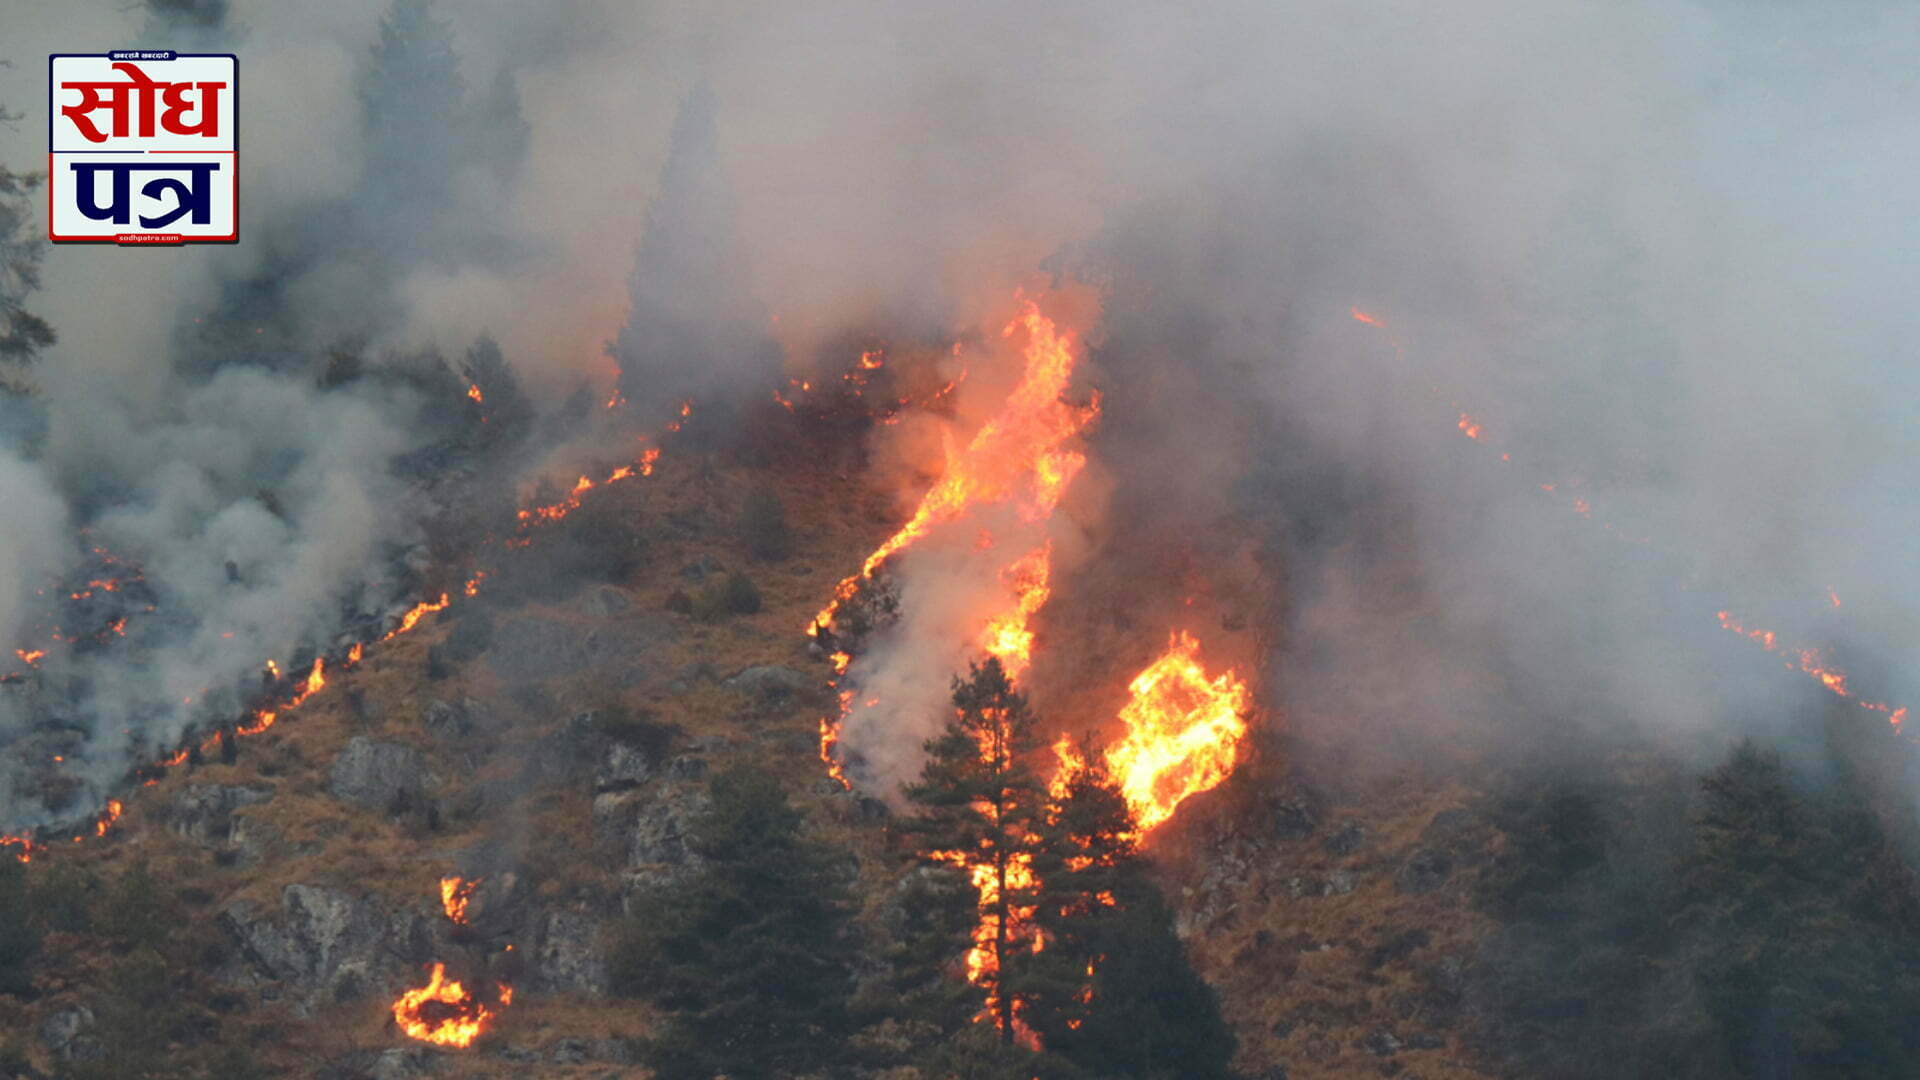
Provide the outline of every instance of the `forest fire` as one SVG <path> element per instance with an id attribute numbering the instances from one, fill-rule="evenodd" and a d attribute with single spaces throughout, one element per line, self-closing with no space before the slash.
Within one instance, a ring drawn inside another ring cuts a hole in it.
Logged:
<path id="1" fill-rule="evenodd" d="M 1002 408 L 976 431 L 965 447 L 951 455 L 939 480 L 925 494 L 906 523 L 866 558 L 859 571 L 839 583 L 832 598 L 806 629 L 815 638 L 832 627 L 836 614 L 890 558 L 940 528 L 969 520 L 978 521 L 976 547 L 992 551 L 998 541 L 985 523 L 988 510 L 1009 507 L 1020 522 L 1044 527 L 1087 458 L 1071 445 L 1098 414 L 1098 398 L 1083 406 L 1063 400 L 1073 377 L 1077 345 L 1075 332 L 1060 328 L 1028 298 L 1019 313 L 1002 331 L 1006 339 L 1024 331 L 1023 372 Z M 1001 564 L 997 577 L 1009 596 L 999 611 L 986 618 L 979 633 L 981 646 L 1017 676 L 1029 663 L 1033 639 L 1027 623 L 1047 599 L 1052 546 L 1044 539 Z M 842 693 L 842 718 L 822 721 L 821 753 L 836 777 L 846 782 L 835 763 L 837 743 L 852 695 Z M 844 674 L 851 657 L 836 654 L 836 677 Z"/>
<path id="2" fill-rule="evenodd" d="M 262 734 L 292 710 L 297 708 L 327 686 L 325 656 L 318 656 L 291 696 L 279 703 L 253 710 L 228 729 L 215 732 L 133 771 L 143 786 L 154 786 L 169 769 L 198 760 L 195 755 L 215 753 L 228 748 L 229 739 Z M 443 592 L 435 599 L 418 602 L 401 615 L 397 623 L 377 641 L 387 643 L 414 630 L 425 618 L 447 609 L 453 603 L 451 594 Z M 92 551 L 104 564 L 131 566 L 130 576 L 116 579 L 97 578 L 89 581 L 89 590 L 119 594 L 129 582 L 145 582 L 139 568 L 97 546 Z M 642 436 L 643 453 L 634 465 L 616 468 L 608 478 L 609 483 L 635 475 L 650 476 L 662 451 Z M 0 852 L 11 852 L 19 862 L 28 862 L 45 847 L 26 834 L 0 834 Z M 93 821 L 92 835 L 103 838 L 122 815 L 123 803 L 111 798 Z M 464 582 L 460 591 L 468 598 L 476 596 L 488 572 L 479 569 Z M 340 666 L 356 667 L 363 659 L 367 642 L 353 642 Z M 35 669 L 47 655 L 44 649 L 15 649 L 18 658 Z M 691 402 L 683 403 L 667 430 L 678 431 L 692 410 Z M 122 615 L 111 622 L 99 635 L 125 635 L 126 618 Z M 276 660 L 268 659 L 262 666 L 267 677 L 277 683 L 284 676 Z M 0 675 L 0 684 L 21 681 L 22 675 Z M 61 636 L 56 628 L 55 640 L 71 640 Z"/>
<path id="3" fill-rule="evenodd" d="M 512 988 L 502 983 L 496 987 L 496 1003 L 491 1007 L 477 997 L 461 981 L 445 979 L 445 964 L 435 962 L 432 967 L 427 985 L 404 992 L 392 1005 L 392 1016 L 402 1032 L 416 1040 L 446 1047 L 463 1048 L 470 1046 L 498 1014 L 497 1010 L 512 1004 Z"/>
<path id="4" fill-rule="evenodd" d="M 997 661 L 1010 686 L 1029 674 L 1037 645 L 1032 621 L 1052 597 L 1055 548 L 1047 528 L 1070 486 L 1088 462 L 1076 441 L 1099 414 L 1098 398 L 1079 406 L 1067 402 L 1078 346 L 1075 333 L 1061 329 L 1028 299 L 1004 335 L 1024 334 L 1022 377 L 1003 404 L 961 448 L 949 448 L 945 469 L 903 524 L 843 581 L 807 629 L 817 641 L 830 645 L 840 712 L 820 722 L 820 756 L 830 775 L 850 788 L 842 749 L 848 721 L 878 702 L 858 699 L 857 643 L 843 644 L 835 621 L 893 559 L 936 534 L 992 565 L 991 576 L 978 576 L 976 622 L 962 635 L 966 646 Z M 1123 732 L 1105 752 L 1106 771 L 1121 788 L 1139 835 L 1168 819 L 1184 799 L 1220 784 L 1235 766 L 1251 694 L 1232 671 L 1214 677 L 1200 664 L 1197 638 L 1177 633 L 1165 654 L 1131 681 L 1132 699 L 1118 716 Z M 1003 957 L 1047 949 L 1030 898 L 1041 886 L 1032 856 L 1023 850 L 995 851 L 1005 843 L 1024 849 L 1038 838 L 1003 835 L 1009 825 L 990 828 L 998 840 L 985 847 L 931 850 L 924 857 L 965 871 L 974 893 L 976 916 L 964 962 L 966 979 L 986 994 L 980 1021 L 993 1023 L 1011 1040 L 1038 1049 L 1039 1039 L 1021 1019 L 1022 999 L 1002 992 L 999 967 Z M 1042 774 L 1053 801 L 1063 799 L 1070 779 L 1086 770 L 1080 751 L 1063 738 Z M 981 762 L 1003 764 L 1010 747 L 988 727 L 975 733 Z M 1002 821 L 998 807 L 977 801 L 973 808 L 993 822 Z"/>
<path id="5" fill-rule="evenodd" d="M 1166 653 L 1136 676 L 1129 685 L 1131 698 L 1118 714 L 1126 732 L 1105 754 L 1108 767 L 1120 785 L 1140 831 L 1148 831 L 1171 817 L 1183 800 L 1217 786 L 1233 771 L 1251 700 L 1247 686 L 1231 670 L 1211 679 L 1198 659 L 1199 643 L 1191 634 L 1175 633 Z"/>

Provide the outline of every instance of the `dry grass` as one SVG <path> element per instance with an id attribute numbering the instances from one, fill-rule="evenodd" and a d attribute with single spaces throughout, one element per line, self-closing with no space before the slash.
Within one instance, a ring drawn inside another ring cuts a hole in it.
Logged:
<path id="1" fill-rule="evenodd" d="M 328 769 L 354 735 L 417 746 L 428 758 L 442 805 L 458 808 L 467 792 L 505 789 L 536 747 L 557 735 L 575 712 L 615 703 L 681 729 L 681 745 L 700 739 L 715 767 L 751 763 L 783 777 L 818 837 L 855 852 L 861 864 L 860 899 L 870 912 L 886 899 L 900 866 L 885 850 L 883 830 L 849 812 L 850 800 L 824 788 L 814 740 L 825 697 L 770 707 L 689 672 L 704 662 L 722 679 L 748 666 L 779 663 L 827 679 L 826 665 L 807 657 L 803 630 L 838 581 L 892 530 L 892 506 L 842 475 L 806 466 L 783 470 L 776 483 L 794 531 L 795 554 L 771 566 L 747 561 L 734 526 L 742 502 L 768 471 L 728 470 L 669 454 L 656 476 L 601 492 L 652 537 L 642 569 L 617 586 L 631 603 L 623 614 L 588 615 L 576 596 L 530 606 L 524 612 L 584 626 L 671 617 L 682 632 L 648 656 L 662 676 L 639 688 L 610 687 L 592 672 L 547 680 L 539 701 L 505 684 L 482 658 L 459 666 L 443 681 L 425 679 L 427 649 L 445 639 L 453 615 L 370 651 L 360 668 L 332 674 L 329 688 L 269 732 L 244 741 L 238 762 L 182 769 L 127 799 L 127 815 L 110 840 L 57 853 L 109 876 L 142 859 L 171 887 L 205 894 L 190 916 L 202 920 L 235 900 L 276 911 L 289 883 L 326 884 L 426 912 L 438 912 L 437 881 L 465 850 L 518 842 L 543 900 L 608 895 L 613 862 L 594 849 L 587 784 L 537 785 L 483 817 L 443 814 L 440 832 L 347 805 L 326 794 Z M 1459 788 L 1413 783 L 1365 806 L 1334 807 L 1327 819 L 1356 818 L 1370 830 L 1367 846 L 1349 858 L 1324 853 L 1316 837 L 1257 867 L 1227 900 L 1232 916 L 1192 940 L 1196 962 L 1221 993 L 1250 1068 L 1285 1061 L 1295 1078 L 1393 1074 L 1396 1065 L 1427 1080 L 1486 1077 L 1452 1033 L 1443 1050 L 1404 1051 L 1388 1063 L 1356 1046 L 1373 1029 L 1417 1030 L 1419 1018 L 1402 1019 L 1420 961 L 1466 950 L 1485 927 L 1451 889 L 1418 898 L 1396 893 L 1391 876 L 1435 813 L 1467 798 Z M 488 1052 L 502 1045 L 546 1051 L 563 1038 L 644 1037 L 654 1018 L 637 1003 L 524 994 L 455 1071 L 469 1077 L 607 1076 L 615 1067 L 518 1064 Z M 228 867 L 155 823 L 154 810 L 191 784 L 273 784 L 275 798 L 237 812 L 278 835 L 272 855 L 257 866 Z M 274 1005 L 255 1009 L 245 1023 L 271 1025 L 273 1062 L 300 1072 L 347 1051 L 411 1045 L 393 1029 L 384 995 L 376 994 L 299 1018 Z M 1162 620 L 1083 593 L 1077 607 L 1050 614 L 1041 635 L 1086 625 L 1096 645 L 1059 664 L 1058 685 L 1109 686 L 1165 641 Z M 680 570 L 702 560 L 751 576 L 764 598 L 761 612 L 706 623 L 662 611 L 667 594 L 689 586 Z M 491 720 L 470 736 L 446 742 L 429 737 L 420 719 L 431 699 L 479 701 Z M 112 958 L 58 940 L 44 981 L 53 989 L 97 986 Z M 1267 602 L 1252 584 L 1204 597 L 1192 616 L 1214 625 Z M 1286 876 L 1322 876 L 1338 868 L 1354 872 L 1360 884 L 1348 895 L 1293 900 L 1283 886 Z M 1405 963 L 1370 966 L 1366 954 L 1391 935 L 1416 926 L 1432 938 Z M 1173 901 L 1190 907 L 1200 859 L 1168 866 Z M 48 1006 L 21 1010 L 0 999 L 0 1022 L 24 1031 Z M 1109 715 L 1110 696 L 1070 715 Z M 1236 647 L 1236 665 L 1256 654 L 1250 642 Z M 1295 1021 L 1286 1037 L 1272 1034 L 1283 1019 Z M 1126 584 L 1094 581 L 1100 593 Z"/>

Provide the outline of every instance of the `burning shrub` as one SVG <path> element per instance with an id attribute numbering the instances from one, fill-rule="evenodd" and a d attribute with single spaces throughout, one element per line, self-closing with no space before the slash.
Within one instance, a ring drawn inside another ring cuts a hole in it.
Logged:
<path id="1" fill-rule="evenodd" d="M 760 561 L 779 561 L 789 557 L 792 546 L 792 537 L 784 506 L 771 488 L 764 486 L 755 489 L 746 500 L 740 524 L 741 534 L 750 555 Z"/>
<path id="2" fill-rule="evenodd" d="M 474 436 L 487 449 L 509 448 L 523 436 L 532 423 L 534 411 L 499 347 L 490 337 L 483 337 L 467 351 L 464 370 L 467 400 L 477 420 Z"/>
<path id="3" fill-rule="evenodd" d="M 856 642 L 874 631 L 897 621 L 899 614 L 899 591 L 892 579 L 883 573 L 860 579 L 854 594 L 833 614 L 833 631 L 840 637 Z"/>

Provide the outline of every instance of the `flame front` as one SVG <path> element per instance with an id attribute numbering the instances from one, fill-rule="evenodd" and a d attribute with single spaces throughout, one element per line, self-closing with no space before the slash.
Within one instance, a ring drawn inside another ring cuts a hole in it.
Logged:
<path id="1" fill-rule="evenodd" d="M 1072 378 L 1077 335 L 1059 328 L 1029 299 L 1022 313 L 1003 330 L 1004 337 L 1024 328 L 1028 335 L 1023 376 L 999 414 L 982 426 L 959 454 L 952 457 L 939 481 L 924 495 L 907 523 L 866 558 L 859 572 L 841 581 L 831 602 L 817 615 L 808 632 L 813 635 L 830 623 L 835 612 L 889 557 L 914 543 L 938 525 L 962 519 L 982 505 L 1017 500 L 1021 518 L 1031 522 L 1044 520 L 1057 506 L 1067 486 L 1085 464 L 1085 455 L 1067 445 L 1097 413 L 1097 403 L 1080 408 L 1062 401 Z"/>
<path id="2" fill-rule="evenodd" d="M 476 997 L 460 982 L 445 979 L 444 963 L 434 963 L 427 986 L 406 991 L 392 1005 L 392 1014 L 396 1023 L 407 1036 L 420 1041 L 442 1046 L 466 1048 L 481 1034 L 497 1013 Z M 498 987 L 498 1008 L 511 1004 L 512 989 L 504 984 Z"/>
<path id="3" fill-rule="evenodd" d="M 1234 768 L 1250 702 L 1248 687 L 1230 670 L 1212 679 L 1198 659 L 1199 643 L 1191 634 L 1175 633 L 1168 650 L 1129 683 L 1130 699 L 1118 714 L 1126 732 L 1105 753 L 1107 766 L 1120 785 L 1140 831 L 1150 830 L 1170 817 L 1183 800 L 1219 785 Z"/>
<path id="4" fill-rule="evenodd" d="M 1788 667 L 1808 675 L 1836 696 L 1853 701 L 1862 708 L 1883 714 L 1894 727 L 1902 726 L 1908 714 L 1908 707 L 1857 700 L 1849 687 L 1846 674 L 1833 666 L 1820 650 L 1785 646 L 1774 631 L 1747 628 L 1726 609 L 1716 613 L 1719 624 L 1725 629 L 1754 641 L 1766 651 L 1782 654 Z"/>
<path id="5" fill-rule="evenodd" d="M 827 605 L 813 619 L 806 631 L 815 638 L 831 626 L 836 613 L 886 561 L 940 527 L 966 522 L 989 508 L 1009 508 L 1021 524 L 1044 528 L 1087 459 L 1073 443 L 1098 414 L 1098 400 L 1080 406 L 1064 400 L 1074 373 L 1078 343 L 1075 332 L 1060 327 L 1030 299 L 1023 299 L 1020 313 L 1003 329 L 1003 338 L 1025 332 L 1022 375 L 999 411 L 977 430 L 964 448 L 950 452 L 944 473 L 923 496 L 907 522 L 866 558 L 858 572 L 841 581 Z M 1030 620 L 1048 599 L 1053 545 L 1044 539 L 1002 564 L 998 576 L 1009 597 L 1003 608 L 985 617 L 976 640 L 984 651 L 1001 659 L 1010 677 L 1019 678 L 1029 667 L 1033 642 Z M 840 717 L 822 719 L 821 755 L 835 778 L 846 784 L 835 751 L 853 695 L 842 692 Z M 993 550 L 997 539 L 983 525 L 976 546 Z M 836 652 L 836 687 L 852 657 Z M 862 362 L 877 367 L 878 359 L 869 353 Z"/>

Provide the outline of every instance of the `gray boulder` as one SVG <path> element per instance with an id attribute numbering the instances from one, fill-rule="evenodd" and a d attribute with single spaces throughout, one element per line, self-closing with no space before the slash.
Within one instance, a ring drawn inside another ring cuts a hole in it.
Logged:
<path id="1" fill-rule="evenodd" d="M 1399 1052 L 1402 1044 L 1393 1033 L 1384 1029 L 1377 1029 L 1362 1040 L 1360 1045 L 1370 1053 L 1382 1057 L 1391 1056 Z"/>
<path id="2" fill-rule="evenodd" d="M 536 974 L 542 988 L 549 991 L 578 993 L 593 997 L 602 997 L 608 990 L 608 981 L 604 952 L 599 945 L 600 925 L 586 914 L 569 911 L 557 911 L 549 914 L 541 928 L 536 951 Z"/>
<path id="3" fill-rule="evenodd" d="M 423 725 L 429 733 L 439 738 L 448 739 L 463 737 L 472 733 L 481 712 L 481 706 L 471 698 L 465 698 L 457 704 L 435 699 L 427 707 L 422 716 Z"/>
<path id="4" fill-rule="evenodd" d="M 428 778 L 424 758 L 416 749 L 399 744 L 376 742 L 363 736 L 354 736 L 336 760 L 330 775 L 329 791 L 337 798 L 376 811 L 391 812 L 424 802 Z"/>
<path id="5" fill-rule="evenodd" d="M 510 683 L 531 683 L 601 667 L 608 667 L 610 680 L 620 685 L 636 685 L 651 677 L 655 666 L 647 661 L 660 645 L 682 634 L 670 617 L 648 613 L 623 619 L 615 623 L 585 626 L 544 616 L 522 616 L 504 623 L 495 632 L 486 658 L 498 676 Z"/>
<path id="6" fill-rule="evenodd" d="M 84 1033 L 95 1025 L 95 1014 L 86 1006 L 76 1006 L 54 1011 L 42 1021 L 37 1032 L 40 1042 L 59 1060 L 91 1060 L 104 1056 L 104 1048 L 95 1040 Z"/>
<path id="7" fill-rule="evenodd" d="M 578 604 L 580 610 L 588 615 L 598 617 L 610 617 L 622 614 L 632 606 L 632 600 L 622 590 L 609 586 L 599 586 L 587 589 Z"/>
<path id="8" fill-rule="evenodd" d="M 648 778 L 652 770 L 650 761 L 642 751 L 625 743 L 615 742 L 608 746 L 601 757 L 594 776 L 594 791 L 599 794 L 626 790 L 637 787 Z"/>
<path id="9" fill-rule="evenodd" d="M 776 665 L 764 665 L 747 668 L 723 681 L 722 686 L 747 693 L 759 700 L 771 702 L 783 701 L 805 692 L 816 685 L 817 680 L 795 669 Z"/>
<path id="10" fill-rule="evenodd" d="M 229 848 L 235 845 L 238 823 L 233 814 L 237 809 L 267 801 L 275 794 L 272 785 L 250 786 L 210 784 L 189 786 L 170 802 L 165 813 L 168 826 L 179 835 L 207 847 Z"/>
<path id="11" fill-rule="evenodd" d="M 412 967 L 433 951 L 429 926 L 417 912 L 387 910 L 374 901 L 331 888 L 294 883 L 283 890 L 281 910 L 274 918 L 263 917 L 243 903 L 223 909 L 215 921 L 236 947 L 247 968 L 260 980 L 290 984 L 307 1005 L 352 999 L 376 985 L 387 985 L 411 972 Z"/>

